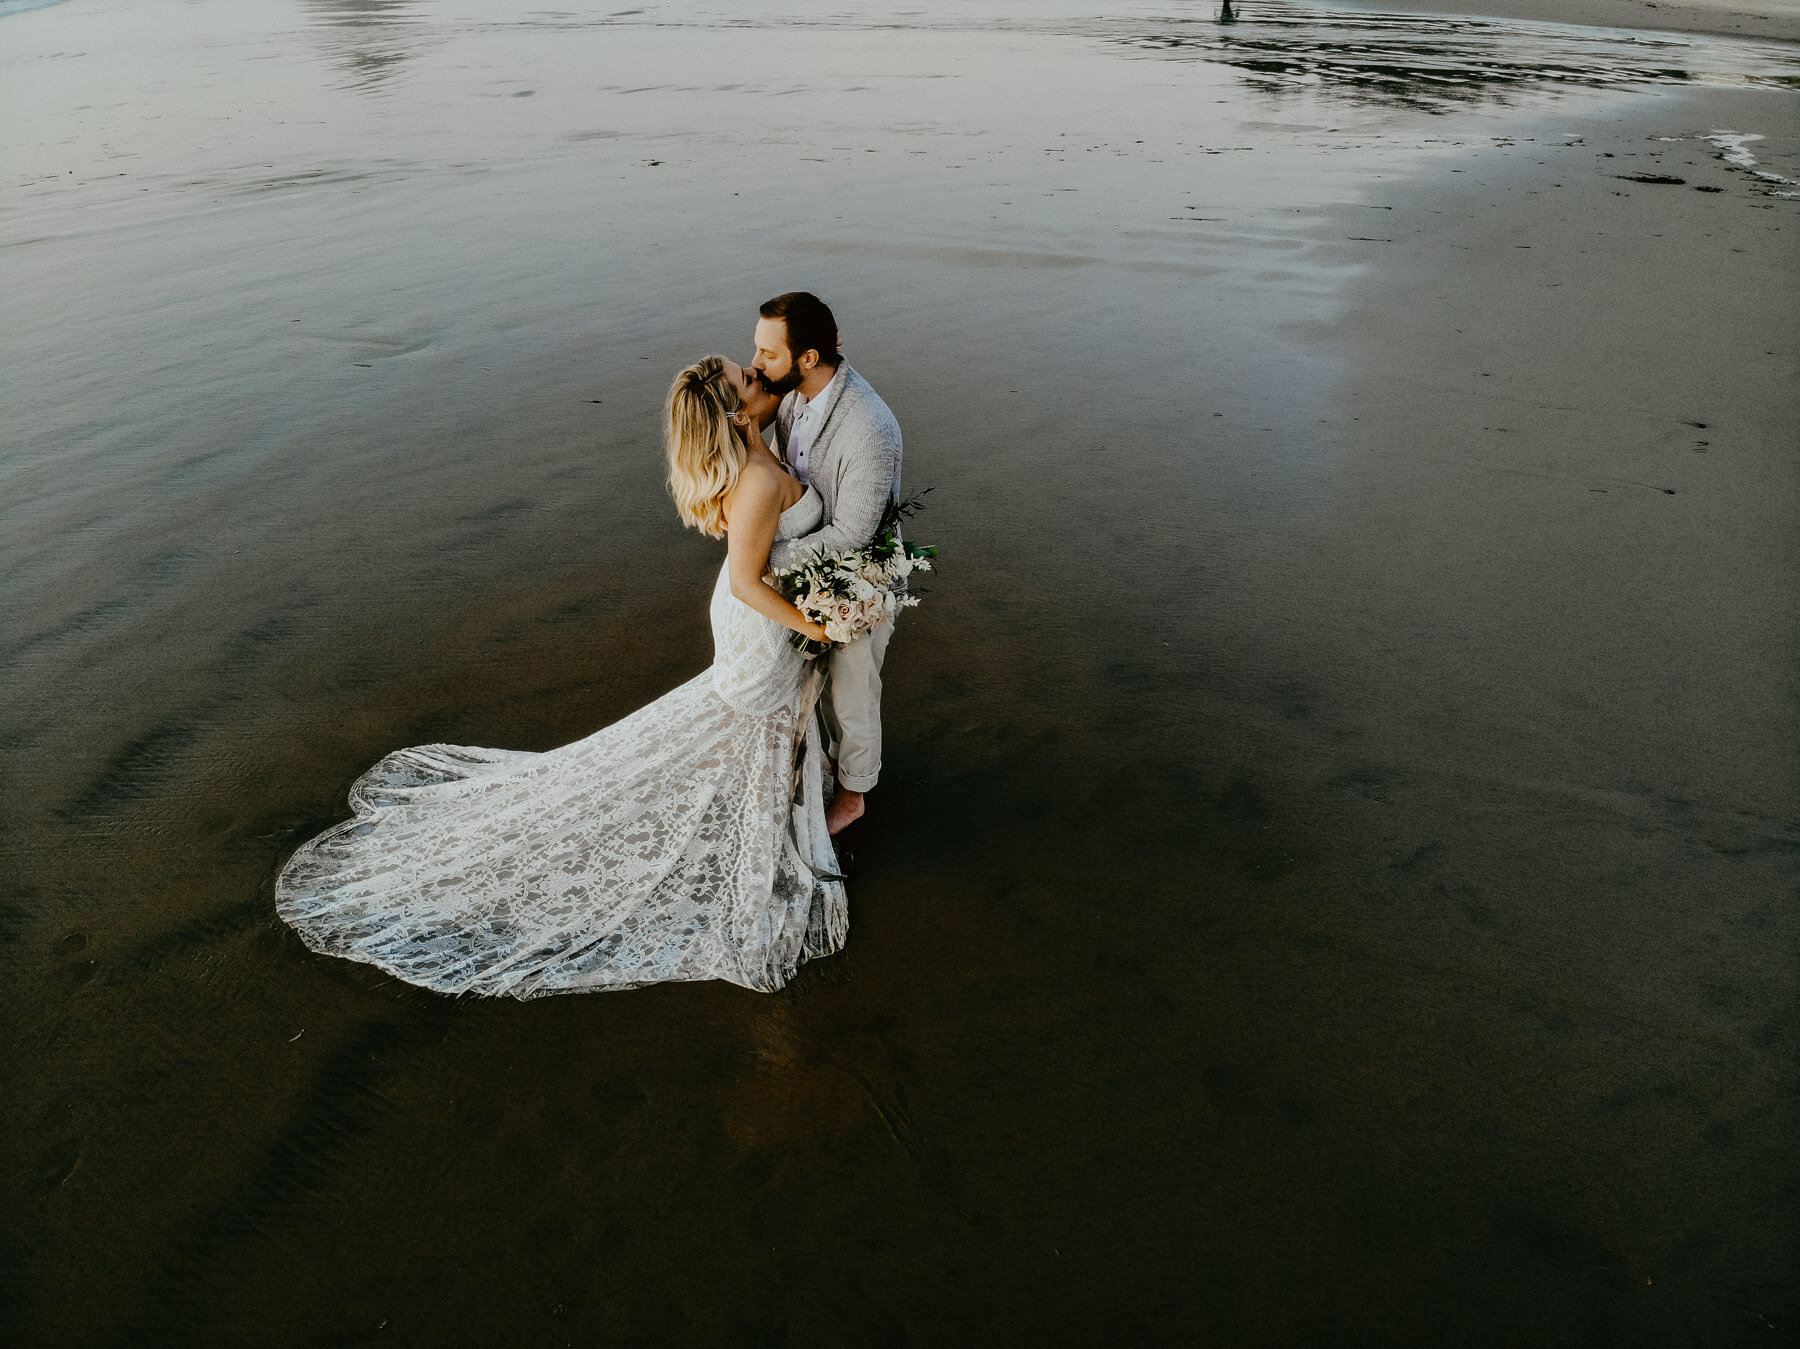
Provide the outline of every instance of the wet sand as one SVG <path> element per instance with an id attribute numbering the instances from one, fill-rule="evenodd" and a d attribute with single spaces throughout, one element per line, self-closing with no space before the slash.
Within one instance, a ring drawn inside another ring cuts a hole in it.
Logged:
<path id="1" fill-rule="evenodd" d="M 1354 27 L 1306 10 L 1264 27 L 983 13 L 788 24 L 756 15 L 496 16 L 416 5 L 202 6 L 206 44 L 151 5 L 75 3 L 1 19 L 12 148 L 0 276 L 24 322 L 0 334 L 11 437 L 0 471 L 0 573 L 6 589 L 3 966 L 8 1012 L 4 1313 L 24 1343 L 1723 1344 L 1779 1342 L 1796 1324 L 1794 478 L 1795 202 L 1703 137 L 1747 133 L 1760 171 L 1800 179 L 1793 54 L 1765 44 L 1638 47 L 1517 30 L 1442 27 Z M 888 768 L 859 841 L 849 949 L 772 997 L 709 984 L 525 1003 L 447 1001 L 310 953 L 272 916 L 272 875 L 293 845 L 339 817 L 348 781 L 388 748 L 432 739 L 544 749 L 588 733 L 702 668 L 715 546 L 678 531 L 656 473 L 655 408 L 669 372 L 700 350 L 742 348 L 757 299 L 810 283 L 838 307 L 850 357 L 894 406 L 946 565 L 891 653 Z"/>
<path id="2" fill-rule="evenodd" d="M 1752 5 L 1735 0 L 1481 0 L 1460 13 L 1548 23 L 1714 34 L 1789 42 L 1800 41 L 1800 5 L 1790 0 L 1760 0 Z M 1442 12 L 1427 0 L 1357 0 L 1366 9 L 1392 13 L 1432 14 Z"/>

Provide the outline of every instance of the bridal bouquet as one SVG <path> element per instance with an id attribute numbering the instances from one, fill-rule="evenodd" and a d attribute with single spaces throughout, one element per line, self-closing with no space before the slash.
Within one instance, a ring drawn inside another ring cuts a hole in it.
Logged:
<path id="1" fill-rule="evenodd" d="M 938 548 L 907 543 L 900 536 L 899 523 L 921 509 L 923 492 L 900 502 L 890 504 L 880 523 L 874 542 L 864 548 L 811 557 L 773 576 L 776 588 L 804 614 L 825 628 L 831 642 L 819 642 L 791 632 L 792 643 L 808 658 L 827 653 L 833 646 L 862 637 L 904 607 L 916 607 L 920 599 L 907 592 L 906 580 L 913 571 L 929 571 Z"/>

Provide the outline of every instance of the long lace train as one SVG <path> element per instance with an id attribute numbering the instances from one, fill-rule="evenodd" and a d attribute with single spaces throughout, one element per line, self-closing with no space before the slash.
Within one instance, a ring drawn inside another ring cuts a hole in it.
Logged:
<path id="1" fill-rule="evenodd" d="M 839 950 L 847 937 L 847 901 L 823 815 L 829 771 L 812 709 L 820 676 L 789 647 L 784 630 L 731 597 L 723 568 L 712 604 L 715 666 L 617 723 L 548 753 L 437 744 L 391 752 L 357 780 L 349 791 L 353 817 L 309 841 L 288 861 L 277 882 L 277 910 L 316 951 L 371 963 L 403 979 L 448 993 L 505 994 L 523 998 L 680 980 L 721 978 L 760 991 L 782 987 L 802 960 Z"/>

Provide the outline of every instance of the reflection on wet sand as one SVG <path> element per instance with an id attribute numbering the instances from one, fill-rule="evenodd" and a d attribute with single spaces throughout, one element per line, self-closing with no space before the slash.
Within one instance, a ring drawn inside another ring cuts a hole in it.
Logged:
<path id="1" fill-rule="evenodd" d="M 1445 15 L 1362 13 L 1269 1 L 1235 8 L 1227 1 L 1213 20 L 1172 20 L 1154 32 L 1115 36 L 1112 41 L 1184 59 L 1224 64 L 1243 71 L 1252 84 L 1276 95 L 1310 89 L 1367 104 L 1390 104 L 1431 112 L 1456 104 L 1483 101 L 1504 104 L 1520 89 L 1559 85 L 1585 87 L 1701 82 L 1800 87 L 1791 50 L 1687 40 L 1665 35 L 1518 23 Z"/>
<path id="2" fill-rule="evenodd" d="M 1278 96 L 1308 89 L 1366 104 L 1400 106 L 1428 112 L 1482 101 L 1505 106 L 1523 93 L 1548 87 L 1593 88 L 1694 83 L 1779 88 L 1800 88 L 1800 59 L 1789 45 L 1459 16 L 1354 11 L 1272 0 L 1223 1 L 1192 17 L 1026 13 L 972 4 L 941 12 L 924 6 L 872 19 L 852 12 L 736 14 L 650 6 L 594 15 L 559 12 L 534 14 L 524 21 L 532 26 L 576 29 L 603 27 L 961 31 L 1086 37 L 1175 59 L 1202 62 L 1238 70 L 1257 90 Z"/>
<path id="3" fill-rule="evenodd" d="M 407 31 L 423 27 L 418 0 L 301 0 L 302 5 L 313 14 L 315 36 L 348 74 L 346 85 L 372 92 L 395 73 L 397 67 L 417 52 L 420 40 L 418 33 Z"/>

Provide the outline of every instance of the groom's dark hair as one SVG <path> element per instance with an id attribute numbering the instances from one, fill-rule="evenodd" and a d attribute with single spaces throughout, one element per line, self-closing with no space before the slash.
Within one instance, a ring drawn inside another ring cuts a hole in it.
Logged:
<path id="1" fill-rule="evenodd" d="M 798 291 L 780 294 L 760 306 L 759 315 L 766 319 L 784 321 L 790 354 L 796 361 L 808 349 L 817 351 L 820 364 L 834 368 L 840 364 L 838 330 L 833 313 L 825 303 L 810 292 Z"/>

